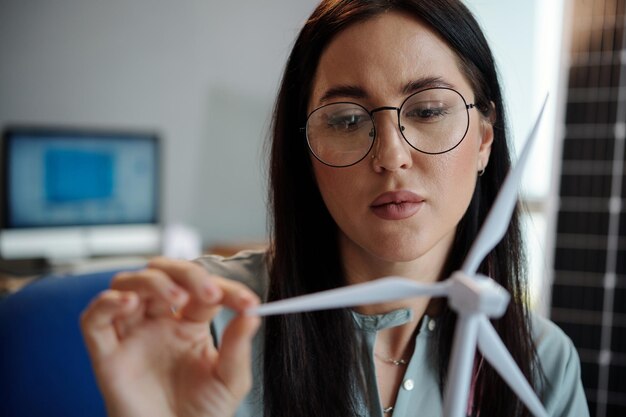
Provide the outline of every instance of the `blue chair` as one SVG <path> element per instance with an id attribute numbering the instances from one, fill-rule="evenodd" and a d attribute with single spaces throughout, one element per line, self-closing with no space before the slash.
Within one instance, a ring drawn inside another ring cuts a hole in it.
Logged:
<path id="1" fill-rule="evenodd" d="M 97 293 L 108 287 L 115 271 L 72 276 L 49 276 L 36 281 L 14 294 L 0 300 L 0 416 L 7 417 L 55 416 L 64 417 L 102 417 L 106 415 L 103 400 L 97 388 L 79 326 L 80 313 Z"/>

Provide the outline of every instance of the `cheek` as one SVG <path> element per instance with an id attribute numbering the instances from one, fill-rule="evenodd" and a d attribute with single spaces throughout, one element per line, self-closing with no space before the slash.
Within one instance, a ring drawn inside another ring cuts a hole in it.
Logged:
<path id="1" fill-rule="evenodd" d="M 433 188 L 444 196 L 451 202 L 455 202 L 455 206 L 467 199 L 472 195 L 475 184 L 475 179 L 474 179 L 467 163 L 463 158 L 456 158 L 452 156 L 437 164 L 436 173 L 433 177 L 435 183 Z"/>
<path id="2" fill-rule="evenodd" d="M 459 146 L 455 149 L 447 154 L 453 161 L 450 162 L 450 166 L 459 174 L 464 174 L 475 179 L 478 171 L 478 165 L 480 157 L 484 133 L 483 125 L 480 123 L 471 123 L 466 136 Z"/>
<path id="3" fill-rule="evenodd" d="M 347 175 L 346 170 L 350 170 L 350 168 L 341 168 L 341 169 L 329 167 L 314 160 L 313 165 L 313 170 L 318 187 L 326 205 L 332 213 L 337 210 L 341 210 L 350 200 L 350 193 L 359 187 L 354 175 Z"/>
<path id="4" fill-rule="evenodd" d="M 367 199 L 364 180 L 365 176 L 357 167 L 339 168 L 341 169 L 329 167 L 318 162 L 314 162 L 314 173 L 320 193 L 325 205 L 331 216 L 342 230 L 346 231 L 350 230 L 367 211 Z"/>
<path id="5" fill-rule="evenodd" d="M 436 181 L 435 187 L 442 192 L 449 196 L 450 200 L 457 202 L 457 204 L 468 204 L 476 185 L 479 143 L 478 133 L 470 137 L 466 137 L 464 141 L 458 147 L 451 151 L 433 158 L 432 169 L 433 174 L 432 178 Z"/>

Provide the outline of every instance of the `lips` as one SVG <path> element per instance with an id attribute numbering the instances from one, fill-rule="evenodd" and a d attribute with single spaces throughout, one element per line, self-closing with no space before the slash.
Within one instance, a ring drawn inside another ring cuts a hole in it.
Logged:
<path id="1" fill-rule="evenodd" d="M 371 203 L 370 208 L 375 215 L 386 220 L 401 220 L 412 216 L 418 212 L 426 199 L 412 192 L 404 190 L 397 191 L 387 192 L 380 195 Z"/>

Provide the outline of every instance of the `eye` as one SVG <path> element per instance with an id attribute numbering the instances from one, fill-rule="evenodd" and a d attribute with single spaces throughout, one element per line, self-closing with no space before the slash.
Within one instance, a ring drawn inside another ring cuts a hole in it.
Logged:
<path id="1" fill-rule="evenodd" d="M 349 132 L 357 130 L 365 124 L 369 122 L 369 116 L 364 114 L 354 113 L 341 112 L 339 113 L 329 114 L 327 122 L 327 126 L 333 130 L 340 132 Z"/>
<path id="2" fill-rule="evenodd" d="M 434 122 L 444 118 L 449 114 L 448 108 L 449 107 L 442 103 L 420 103 L 412 106 L 404 112 L 404 117 L 416 122 Z"/>

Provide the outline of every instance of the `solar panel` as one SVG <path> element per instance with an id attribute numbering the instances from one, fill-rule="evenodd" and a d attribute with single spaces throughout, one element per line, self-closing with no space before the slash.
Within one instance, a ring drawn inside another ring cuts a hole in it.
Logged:
<path id="1" fill-rule="evenodd" d="M 624 177 L 624 144 L 626 137 L 626 21 L 624 0 L 575 0 L 574 5 L 571 56 L 559 196 L 559 207 L 554 266 L 551 317 L 572 339 L 578 350 L 582 363 L 582 377 L 592 417 L 626 416 L 626 207 L 624 203 L 626 184 Z"/>

